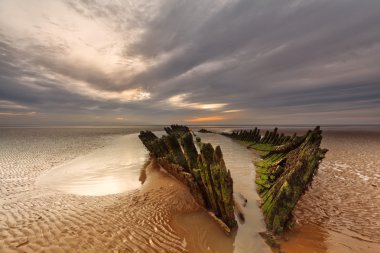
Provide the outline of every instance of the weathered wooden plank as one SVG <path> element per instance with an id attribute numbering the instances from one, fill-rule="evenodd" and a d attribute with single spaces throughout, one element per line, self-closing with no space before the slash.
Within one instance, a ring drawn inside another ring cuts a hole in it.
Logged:
<path id="1" fill-rule="evenodd" d="M 164 129 L 168 134 L 159 138 L 149 131 L 141 131 L 139 137 L 152 156 L 155 159 L 171 174 L 189 187 L 190 191 L 200 205 L 204 207 L 218 219 L 226 225 L 221 227 L 228 227 L 227 233 L 237 225 L 234 214 L 233 183 L 230 173 L 227 169 L 224 162 L 222 152 L 219 146 L 214 149 L 211 144 L 207 144 L 201 143 L 201 139 L 197 139 L 197 143 L 200 147 L 200 153 L 199 155 L 194 143 L 193 136 L 187 126 L 173 125 Z"/>
<path id="2" fill-rule="evenodd" d="M 277 127 L 272 131 L 267 131 L 263 137 L 259 136 L 257 128 L 253 131 L 245 130 L 235 131 L 231 133 L 223 133 L 227 136 L 242 141 L 249 147 L 258 151 L 262 159 L 255 163 L 257 172 L 256 179 L 257 189 L 262 199 L 261 207 L 268 229 L 277 234 L 281 234 L 288 225 L 292 217 L 292 211 L 300 198 L 308 188 L 312 181 L 313 177 L 317 172 L 319 164 L 328 150 L 320 148 L 322 137 L 322 132 L 318 126 L 313 130 L 309 130 L 304 136 L 286 136 L 283 134 L 279 135 Z"/>

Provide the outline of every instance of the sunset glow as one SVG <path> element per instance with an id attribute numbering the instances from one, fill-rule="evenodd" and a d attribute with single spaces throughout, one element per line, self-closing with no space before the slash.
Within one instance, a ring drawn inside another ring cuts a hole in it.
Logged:
<path id="1" fill-rule="evenodd" d="M 380 0 L 76 0 L 0 0 L 0 243 L 0 252 L 144 252 L 255 253 L 292 252 L 380 253 L 380 208 L 380 161 Z"/>
<path id="2" fill-rule="evenodd" d="M 191 122 L 226 121 L 244 124 L 380 124 L 380 99 L 378 60 L 380 56 L 379 1 L 326 1 L 322 4 L 318 1 L 245 1 L 237 0 L 183 1 L 161 0 L 143 1 L 25 0 L 0 0 L 0 124 L 7 125 L 55 125 L 60 123 L 77 125 L 98 124 L 169 124 L 187 119 Z M 335 13 L 350 13 L 350 22 Z M 114 115 L 126 115 L 126 120 L 121 121 Z M 230 117 L 206 117 L 207 113 Z M 94 115 L 98 117 L 94 123 Z"/>
<path id="3" fill-rule="evenodd" d="M 184 121 L 191 122 L 203 122 L 218 121 L 222 121 L 227 119 L 225 117 L 215 116 L 211 116 L 209 117 L 202 117 L 187 119 Z"/>
<path id="4" fill-rule="evenodd" d="M 174 107 L 184 108 L 188 108 L 204 110 L 214 110 L 222 108 L 228 104 L 224 103 L 205 103 L 193 102 L 189 102 L 188 100 L 191 94 L 185 94 L 187 93 L 183 94 L 180 94 L 173 96 L 168 99 L 169 104 Z"/>

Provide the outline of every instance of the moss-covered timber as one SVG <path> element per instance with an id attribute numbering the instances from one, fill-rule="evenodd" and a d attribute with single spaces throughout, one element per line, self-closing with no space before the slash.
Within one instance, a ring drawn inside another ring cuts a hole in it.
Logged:
<path id="1" fill-rule="evenodd" d="M 139 137 L 142 142 L 148 150 L 151 156 L 155 159 L 172 175 L 180 181 L 187 185 L 190 191 L 198 203 L 205 208 L 215 217 L 224 223 L 228 229 L 227 232 L 231 229 L 237 226 L 234 214 L 233 183 L 230 173 L 227 169 L 224 162 L 222 152 L 219 146 L 214 149 L 210 143 L 205 144 L 201 142 L 200 138 L 197 139 L 197 143 L 200 148 L 200 153 L 197 152 L 191 131 L 185 126 L 173 125 L 164 129 L 167 134 L 159 138 L 150 131 L 141 131 Z"/>
<path id="2" fill-rule="evenodd" d="M 261 207 L 268 228 L 276 234 L 281 234 L 288 225 L 292 217 L 292 211 L 300 198 L 308 188 L 312 181 L 313 177 L 317 172 L 319 164 L 324 157 L 328 149 L 321 149 L 322 132 L 318 126 L 313 130 L 309 130 L 304 136 L 287 136 L 283 134 L 279 134 L 277 128 L 272 131 L 268 131 L 261 137 L 259 129 L 234 131 L 233 133 L 223 133 L 225 135 L 243 142 L 250 148 L 255 149 L 260 155 L 262 159 L 256 162 L 256 179 L 257 189 L 262 199 Z"/>

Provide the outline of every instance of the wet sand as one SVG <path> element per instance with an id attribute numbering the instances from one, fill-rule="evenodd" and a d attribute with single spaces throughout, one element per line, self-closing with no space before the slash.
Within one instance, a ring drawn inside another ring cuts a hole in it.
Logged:
<path id="1" fill-rule="evenodd" d="M 309 191 L 304 195 L 297 205 L 294 214 L 298 224 L 298 228 L 289 234 L 290 241 L 284 244 L 284 248 L 292 252 L 305 252 L 299 249 L 307 247 L 318 252 L 366 252 L 371 253 L 380 252 L 380 140 L 380 129 L 374 127 L 357 129 L 353 128 L 325 128 L 322 146 L 330 150 L 322 163 Z"/>
<path id="2" fill-rule="evenodd" d="M 249 252 L 270 252 L 270 249 L 259 233 L 266 230 L 262 214 L 258 204 L 260 199 L 256 191 L 256 186 L 254 182 L 256 173 L 252 161 L 252 151 L 248 150 L 237 142 L 225 136 L 213 134 L 205 134 L 197 133 L 197 136 L 200 136 L 203 142 L 208 142 L 215 146 L 220 145 L 223 152 L 223 157 L 227 168 L 230 170 L 232 178 L 234 182 L 234 195 L 235 199 L 240 205 L 245 217 L 245 222 L 237 218 L 238 223 L 238 227 L 233 244 L 233 251 L 228 251 L 238 253 Z M 246 206 L 244 206 L 239 196 L 241 193 L 247 201 Z"/>
<path id="3" fill-rule="evenodd" d="M 202 134 L 202 140 L 221 145 L 226 163 L 234 179 L 234 189 L 247 197 L 248 205 L 243 209 L 247 216 L 246 222 L 239 221 L 239 230 L 228 238 L 203 209 L 197 206 L 187 189 L 154 164 L 146 164 L 147 157 L 142 148 L 125 134 L 135 132 L 139 129 L 104 129 L 30 130 L 0 129 L 0 252 L 71 252 L 75 249 L 80 252 L 239 252 L 268 252 L 269 248 L 256 233 L 265 229 L 260 211 L 257 207 L 257 195 L 254 182 L 253 154 L 237 143 L 225 137 L 211 134 Z M 330 129 L 325 132 L 322 146 L 330 149 L 310 189 L 301 200 L 294 211 L 297 226 L 285 236 L 282 247 L 287 252 L 380 252 L 380 198 L 380 172 L 379 131 L 347 131 Z M 132 143 L 135 148 L 128 159 L 128 147 L 127 143 Z"/>
<path id="4" fill-rule="evenodd" d="M 281 247 L 287 252 L 301 253 L 306 252 L 315 252 L 319 253 L 330 252 L 353 252 L 376 253 L 380 251 L 380 141 L 380 127 L 322 127 L 324 137 L 321 147 L 330 149 L 322 163 L 311 187 L 298 203 L 293 213 L 295 217 L 296 225 L 293 230 L 285 234 L 285 240 L 281 240 Z M 295 132 L 302 135 L 308 128 L 299 127 L 297 128 L 280 128 L 281 131 L 291 135 Z M 211 128 L 215 131 L 229 131 L 238 127 L 217 127 Z M 252 154 L 253 160 L 258 159 L 258 154 Z M 279 249 L 272 249 L 277 253 Z M 236 163 L 240 162 L 236 158 Z"/>
<path id="5" fill-rule="evenodd" d="M 185 211 L 197 211 L 198 207 L 187 189 L 169 176 L 155 168 L 147 165 L 146 171 L 147 179 L 140 189 L 128 191 L 123 193 L 101 196 L 90 196 L 66 193 L 40 186 L 35 183 L 36 179 L 45 172 L 54 167 L 91 152 L 114 141 L 116 137 L 100 134 L 95 134 L 90 137 L 85 133 L 74 134 L 70 132 L 63 135 L 53 131 L 54 138 L 48 134 L 18 131 L 1 131 L 1 161 L 0 236 L 0 252 L 71 252 L 75 250 L 81 252 L 186 252 L 186 242 L 173 229 L 170 222 L 175 214 Z"/>
<path id="6" fill-rule="evenodd" d="M 37 178 L 36 183 L 39 186 L 57 190 L 68 193 L 83 195 L 99 196 L 120 193 L 140 188 L 141 184 L 137 179 L 147 159 L 147 152 L 139 139 L 137 133 L 133 133 L 118 138 L 109 144 L 90 153 L 72 160 L 45 172 Z"/>

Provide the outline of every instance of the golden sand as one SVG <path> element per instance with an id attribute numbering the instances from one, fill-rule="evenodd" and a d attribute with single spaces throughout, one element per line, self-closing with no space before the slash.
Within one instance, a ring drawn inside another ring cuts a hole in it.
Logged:
<path id="1" fill-rule="evenodd" d="M 46 172 L 61 165 L 65 168 L 67 162 L 94 152 L 99 148 L 108 147 L 115 140 L 115 136 L 102 133 L 82 133 L 74 134 L 63 131 L 54 132 L 2 130 L 0 146 L 0 252 L 110 252 L 234 252 L 241 253 L 268 250 L 256 232 L 264 228 L 259 209 L 254 203 L 258 200 L 254 188 L 254 170 L 251 163 L 252 154 L 248 151 L 222 136 L 205 135 L 201 139 L 222 145 L 227 166 L 239 181 L 235 180 L 236 192 L 244 193 L 249 199 L 248 205 L 244 209 L 247 215 L 246 223 L 239 222 L 239 230 L 230 237 L 226 237 L 221 230 L 195 202 L 187 189 L 154 164 L 148 163 L 135 177 L 145 184 L 126 192 L 101 196 L 91 196 L 67 193 L 66 189 L 61 187 L 43 187 L 35 182 Z M 380 176 L 379 137 L 378 133 L 344 133 L 327 131 L 322 146 L 330 150 L 313 182 L 313 186 L 300 201 L 294 212 L 297 223 L 295 229 L 287 234 L 281 244 L 285 252 L 360 252 L 371 253 L 380 252 L 380 240 L 378 232 L 380 228 Z M 67 177 L 63 185 L 69 185 L 71 178 Z M 61 181 L 56 178 L 57 186 Z"/>
<path id="2" fill-rule="evenodd" d="M 187 189 L 167 175 L 149 165 L 146 169 L 147 179 L 140 189 L 118 194 L 102 196 L 85 196 L 63 193 L 39 187 L 35 182 L 37 177 L 47 170 L 66 161 L 82 155 L 102 146 L 111 143 L 111 137 L 95 137 L 87 138 L 75 136 L 51 138 L 47 136 L 34 136 L 29 133 L 22 138 L 2 137 L 0 162 L 1 166 L 0 203 L 0 252 L 34 252 L 38 251 L 51 252 L 108 252 L 187 252 L 186 243 L 173 229 L 170 224 L 173 214 L 183 211 L 198 210 L 196 205 Z"/>

